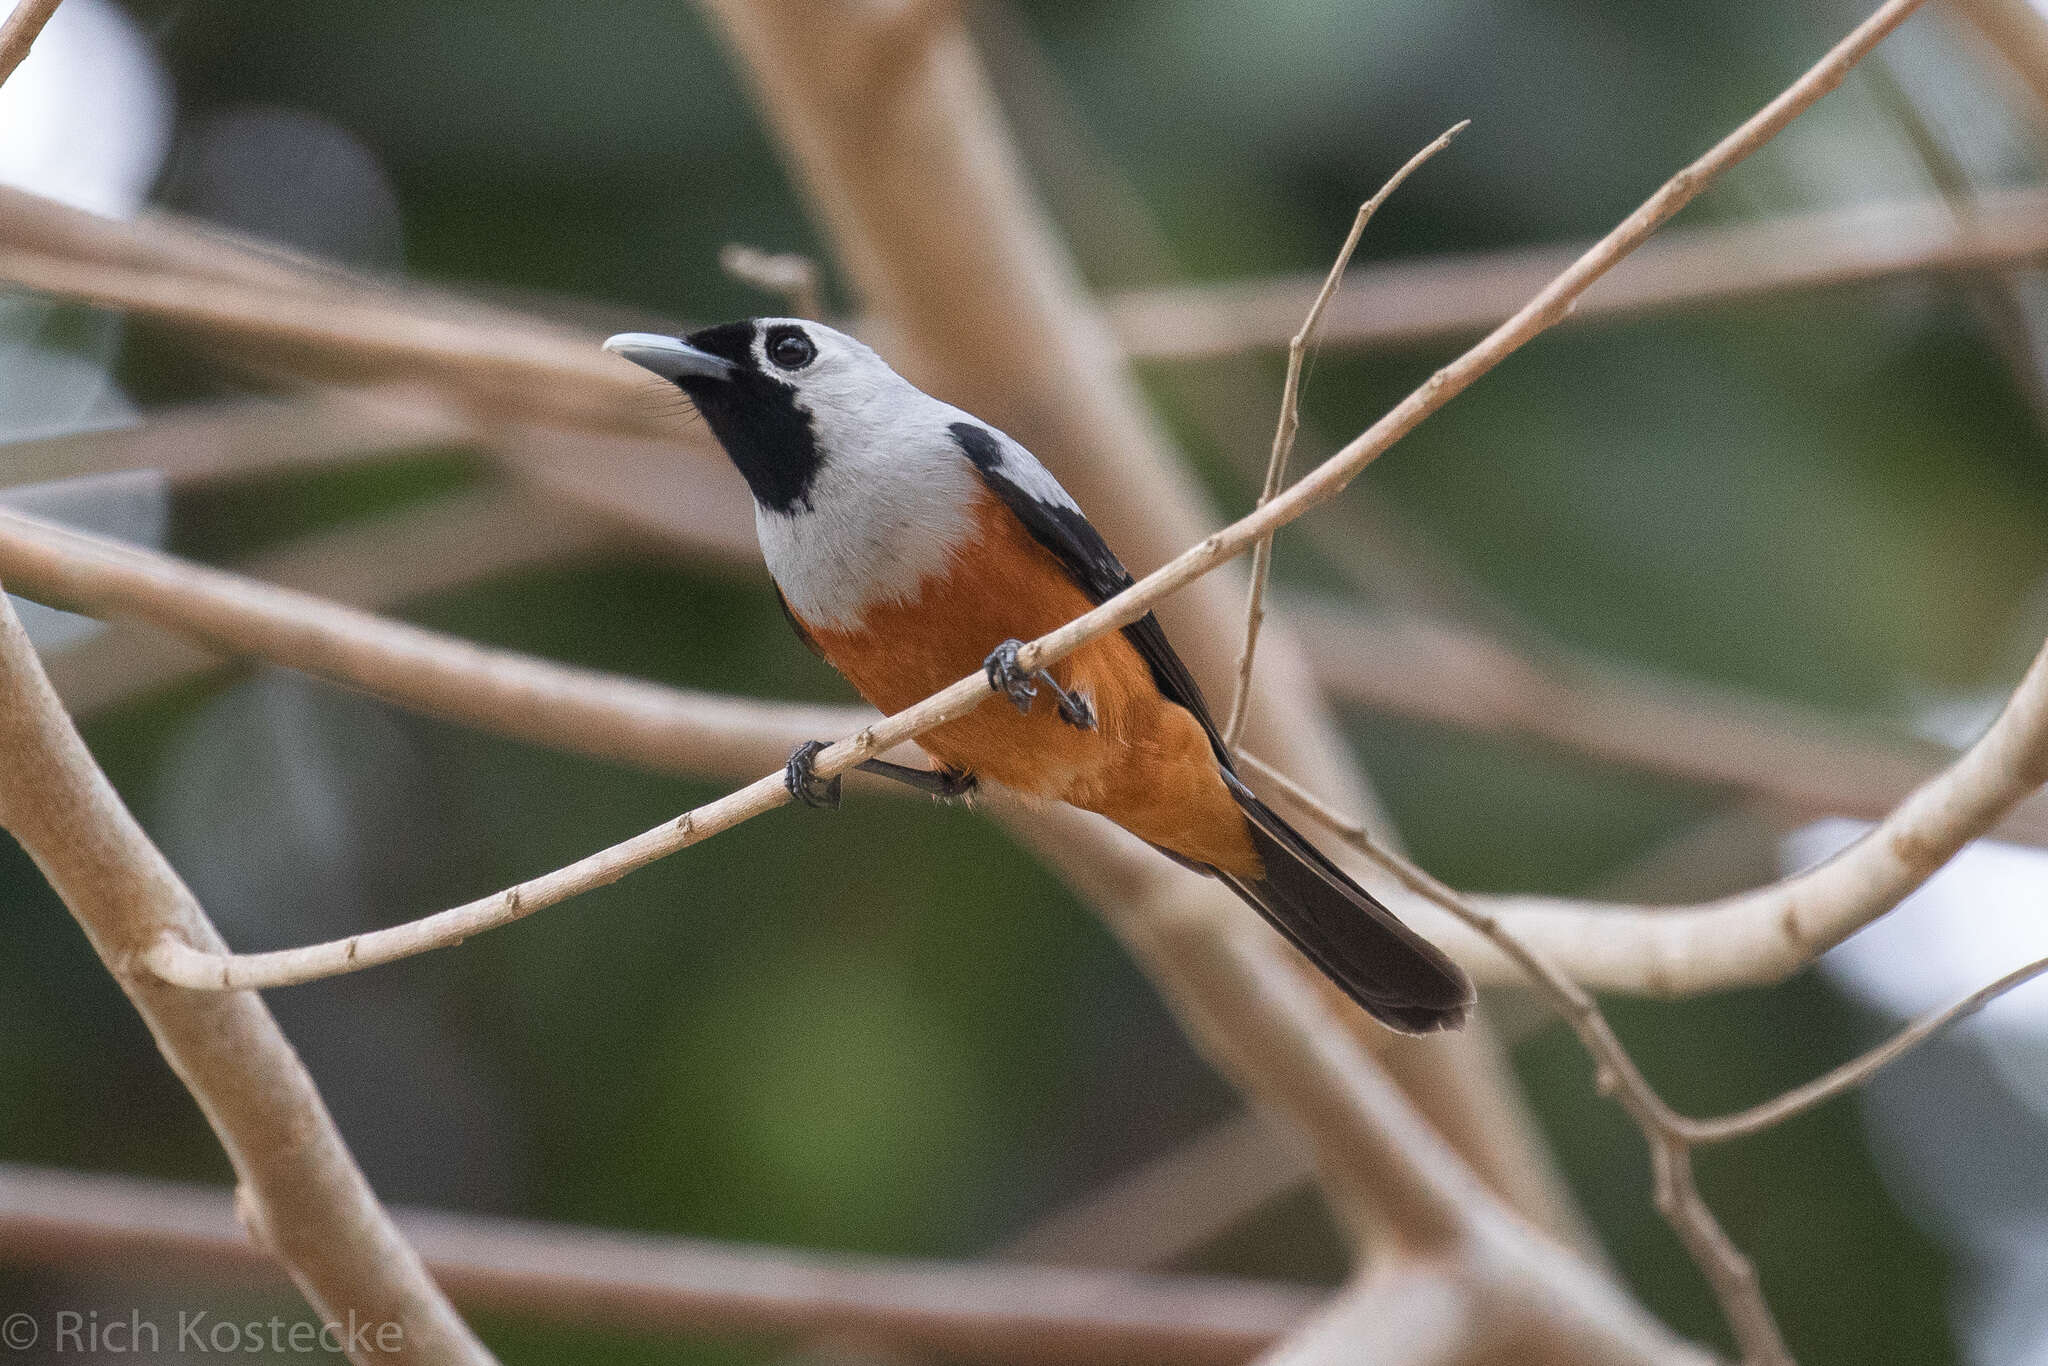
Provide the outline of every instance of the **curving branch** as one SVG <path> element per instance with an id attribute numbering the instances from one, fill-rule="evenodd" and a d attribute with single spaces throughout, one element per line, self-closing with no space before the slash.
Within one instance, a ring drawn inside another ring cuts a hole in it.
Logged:
<path id="1" fill-rule="evenodd" d="M 357 1363 L 397 1360 L 488 1366 L 492 1358 L 455 1314 L 377 1202 L 348 1152 L 305 1069 L 259 998 L 247 993 L 190 993 L 138 970 L 138 959 L 167 936 L 217 952 L 225 949 L 206 915 L 124 806 L 68 721 L 4 595 L 0 595 L 0 824 L 19 840 L 72 912 L 212 1126 L 237 1174 L 252 1227 L 277 1254 L 323 1319 L 398 1325 L 402 1351 L 375 1340 L 351 1349 Z"/>

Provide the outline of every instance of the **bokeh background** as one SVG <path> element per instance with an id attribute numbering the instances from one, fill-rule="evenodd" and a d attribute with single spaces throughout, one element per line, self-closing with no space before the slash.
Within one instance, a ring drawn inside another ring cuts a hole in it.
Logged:
<path id="1" fill-rule="evenodd" d="M 378 1191 L 395 1202 L 799 1246 L 969 1257 L 1003 1246 L 1049 1211 L 1234 1113 L 1235 1103 L 1090 912 L 983 818 L 914 803 L 854 799 L 836 816 L 780 811 L 563 908 L 441 954 L 272 997 Z M 1969 739 L 2048 626 L 2048 446 L 2042 430 L 2044 291 L 2025 273 L 1986 282 L 1911 278 L 1562 329 L 1515 358 L 1375 466 L 1346 497 L 1394 535 L 1422 587 L 1338 556 L 1352 522 L 1280 544 L 1285 589 L 1453 611 L 1491 630 L 1800 704 L 1872 733 Z M 780 307 L 716 266 L 728 241 L 826 256 L 746 92 L 699 11 L 677 0 L 265 4 L 252 0 L 69 0 L 0 105 L 0 179 L 116 215 L 158 204 L 372 271 L 414 277 L 578 321 L 637 315 L 706 322 Z M 1859 6 L 1489 0 L 976 2 L 971 10 L 1040 188 L 1099 288 L 1321 270 L 1364 193 L 1447 124 L 1475 124 L 1371 226 L 1360 263 L 1594 237 L 1861 18 Z M 282 947 L 422 914 L 557 865 L 715 794 L 716 789 L 459 731 L 279 671 L 242 669 L 88 717 L 92 749 L 238 948 Z M 2048 1011 L 2016 1001 L 1890 1073 L 1870 1095 L 1702 1159 L 1704 1184 L 1809 1363 L 2048 1363 Z M 1841 828 L 1794 829 L 1730 796 L 1578 756 L 1355 710 L 1349 733 L 1419 861 L 1462 887 L 1703 897 L 1819 856 Z M 1680 1004 L 1615 1003 L 1618 1026 L 1669 1096 L 1700 1113 L 1751 1102 L 1827 1068 L 1895 1022 L 2024 958 L 2048 882 L 2036 855 L 1996 849 L 1936 886 L 1890 936 L 1782 988 Z M 9 843 L 0 855 L 0 1160 L 208 1181 L 229 1173 L 201 1119 L 29 861 Z M 2044 113 L 1973 33 L 1937 4 L 1827 101 L 1687 214 L 1693 225 L 2039 180 Z M 842 702 L 851 697 L 786 631 L 763 573 L 614 550 L 405 602 L 407 620 L 564 660 L 722 691 Z M 21 441 L 262 390 L 265 382 L 165 329 L 21 297 L 0 300 L 0 435 Z M 415 448 L 320 471 L 177 488 L 132 481 L 87 515 L 205 562 L 233 563 L 324 529 L 453 495 L 484 475 L 465 449 Z M 1702 1283 L 1650 1206 L 1645 1154 L 1563 1031 L 1522 1012 L 1513 1057 L 1563 1167 L 1630 1285 L 1682 1332 L 1722 1340 Z M 1261 353 L 1145 374 L 1220 509 L 1248 507 L 1264 449 L 1217 433 L 1190 397 L 1223 385 L 1277 402 L 1281 356 Z M 1302 454 L 1322 456 L 1454 352 L 1448 343 L 1317 355 Z M 1270 1205 L 1183 1266 L 1335 1283 L 1342 1243 L 1306 1190 Z M 601 1334 L 502 1315 L 479 1324 L 506 1359 L 596 1363 L 779 1361 L 784 1345 Z M 193 1301 L 163 1267 L 111 1266 L 93 1278 L 7 1266 L 0 1305 Z"/>

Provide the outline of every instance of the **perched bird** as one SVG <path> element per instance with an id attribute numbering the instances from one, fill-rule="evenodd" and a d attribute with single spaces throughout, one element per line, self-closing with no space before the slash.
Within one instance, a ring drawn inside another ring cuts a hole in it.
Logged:
<path id="1" fill-rule="evenodd" d="M 646 334 L 615 335 L 604 346 L 681 388 L 751 487 L 760 544 L 788 617 L 802 638 L 885 714 L 903 709 L 980 667 L 999 696 L 919 740 L 939 766 L 930 770 L 871 760 L 860 766 L 945 798 L 966 794 L 979 779 L 1102 814 L 1182 864 L 1220 878 L 1370 1014 L 1398 1031 L 1423 1032 L 1459 1025 L 1473 996 L 1460 970 L 1336 867 L 1241 783 L 1199 689 L 1152 615 L 1084 646 L 1050 669 L 1028 674 L 1017 665 L 1018 643 L 1059 627 L 1134 581 L 1056 478 L 1014 439 L 914 387 L 861 342 L 812 321 L 764 318 L 713 326 L 682 339 Z M 792 792 L 809 805 L 836 806 L 839 783 L 816 778 L 814 741 L 792 754 L 785 776 Z"/>

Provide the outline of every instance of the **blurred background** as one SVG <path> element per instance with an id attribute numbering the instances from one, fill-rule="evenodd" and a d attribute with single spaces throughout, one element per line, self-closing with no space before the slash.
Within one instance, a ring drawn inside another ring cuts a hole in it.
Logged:
<path id="1" fill-rule="evenodd" d="M 805 1247 L 972 1258 L 1007 1246 L 1086 1193 L 1229 1122 L 1238 1107 L 1088 909 L 976 814 L 864 795 L 833 816 L 783 810 L 563 908 L 448 952 L 270 997 L 379 1193 L 397 1203 Z M 1435 620 L 1612 678 L 1701 683 L 1837 734 L 1927 757 L 1980 731 L 2048 628 L 2048 288 L 2023 263 L 1581 320 L 1514 357 L 1279 544 L 1278 588 L 1298 603 Z M 782 302 L 719 270 L 727 242 L 819 256 L 831 309 L 853 309 L 717 36 L 677 0 L 265 4 L 250 0 L 68 0 L 0 99 L 0 181 L 119 218 L 156 205 L 378 275 L 405 276 L 588 327 L 782 312 Z M 1091 284 L 1105 292 L 1320 272 L 1364 195 L 1454 120 L 1475 123 L 1371 225 L 1357 268 L 1594 238 L 1862 18 L 1863 6 L 1470 0 L 975 1 L 969 12 L 1036 180 Z M 104 690 L 80 716 L 95 754 L 238 949 L 283 947 L 423 914 L 579 857 L 721 790 L 469 733 L 279 671 L 239 667 Z M 2048 1003 L 2020 996 L 1890 1072 L 1866 1095 L 1701 1159 L 1704 1184 L 1808 1363 L 2048 1363 Z M 210 563 L 243 565 L 474 498 L 499 476 L 470 442 L 424 432 L 358 442 L 327 459 L 184 480 L 134 472 L 52 487 L 46 453 L 287 392 L 261 362 L 163 326 L 15 292 L 0 308 L 0 498 Z M 1418 861 L 1457 886 L 1694 900 L 1823 857 L 1855 826 L 1551 740 L 1358 704 L 1344 713 L 1357 750 Z M 426 565 L 390 612 L 444 631 L 607 670 L 733 693 L 847 703 L 851 694 L 789 635 L 759 564 L 680 553 L 575 499 L 573 443 L 547 456 L 530 556 Z M 1899 915 L 1785 987 L 1678 1004 L 1616 1001 L 1617 1026 L 1676 1105 L 1705 1113 L 1755 1101 L 1827 1068 L 1923 1009 L 2044 952 L 2042 856 L 2018 844 L 1974 851 Z M 34 867 L 10 842 L 0 854 L 0 1161 L 219 1183 L 229 1170 L 198 1114 Z M 2047 119 L 2037 94 L 1957 10 L 1935 4 L 1806 118 L 1686 213 L 1691 229 L 1871 204 L 1946 203 L 2040 182 Z M 1564 1169 L 1627 1283 L 1682 1333 L 1722 1341 L 1700 1279 L 1650 1205 L 1645 1153 L 1563 1029 L 1505 1002 L 1514 1060 Z M 1143 378 L 1219 507 L 1237 514 L 1255 497 L 1284 357 L 1266 343 L 1143 365 Z M 1449 334 L 1323 346 L 1307 384 L 1301 462 L 1322 458 L 1463 345 Z M 1342 1241 L 1305 1183 L 1285 1184 L 1174 1266 L 1325 1284 L 1343 1274 Z M 787 1344 L 593 1331 L 498 1314 L 478 1326 L 507 1360 L 749 1362 L 788 1359 Z M 194 1303 L 170 1267 L 58 1270 L 0 1267 L 0 1305 Z M 33 622 L 51 660 L 95 645 L 91 625 L 44 614 Z M 212 1287 L 225 1313 L 296 1304 Z"/>

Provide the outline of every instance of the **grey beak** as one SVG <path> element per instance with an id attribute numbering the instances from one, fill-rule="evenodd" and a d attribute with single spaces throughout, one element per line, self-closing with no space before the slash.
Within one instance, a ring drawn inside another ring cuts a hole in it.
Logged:
<path id="1" fill-rule="evenodd" d="M 610 337 L 603 345 L 604 350 L 620 356 L 668 380 L 680 381 L 686 378 L 724 379 L 738 368 L 729 361 L 694 347 L 677 338 L 645 333 L 625 333 Z"/>

